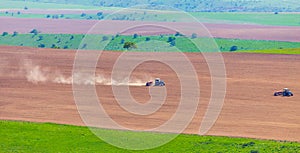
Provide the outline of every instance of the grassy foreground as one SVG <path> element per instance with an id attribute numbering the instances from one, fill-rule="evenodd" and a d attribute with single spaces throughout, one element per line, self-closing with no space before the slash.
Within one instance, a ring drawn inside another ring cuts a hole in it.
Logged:
<path id="1" fill-rule="evenodd" d="M 31 123 L 27 122 L 3 121 L 0 121 L 0 152 L 249 152 L 297 152 L 300 148 L 300 143 L 294 142 L 288 142 L 265 140 L 261 140 L 242 138 L 216 137 L 210 136 L 186 135 L 182 134 L 172 141 L 158 148 L 142 151 L 132 151 L 120 149 L 108 144 L 97 137 L 86 127 L 82 127 L 66 125 L 62 125 L 47 123 Z M 105 132 L 112 135 L 117 131 L 99 129 L 99 132 Z M 144 133 L 137 133 L 125 131 L 121 131 L 121 133 L 133 133 L 137 136 L 147 135 Z M 164 135 L 165 134 L 152 134 L 152 137 Z"/>
<path id="2" fill-rule="evenodd" d="M 209 52 L 212 50 L 209 50 L 214 43 L 215 42 L 219 46 L 215 46 L 222 52 L 231 51 L 249 51 L 253 52 L 253 50 L 274 50 L 279 49 L 283 53 L 286 51 L 281 49 L 300 48 L 300 42 L 286 42 L 278 41 L 256 40 L 225 39 L 219 38 L 214 39 L 200 38 L 188 39 L 187 37 L 170 35 L 150 36 L 132 36 L 118 35 L 114 36 L 94 35 L 90 35 L 86 36 L 82 34 L 16 34 L 14 35 L 10 34 L 0 36 L 0 45 L 23 46 L 45 48 L 75 49 L 99 49 L 119 51 L 127 51 L 123 47 L 125 42 L 132 42 L 136 43 L 137 47 L 136 49 L 132 49 L 131 51 L 164 52 L 178 51 L 179 50 L 183 52 Z M 192 42 L 193 41 L 197 42 L 203 48 L 198 49 Z M 173 38 L 171 42 L 169 41 L 170 37 Z M 208 44 L 210 46 L 203 47 Z M 85 40 L 86 38 L 91 40 Z"/>

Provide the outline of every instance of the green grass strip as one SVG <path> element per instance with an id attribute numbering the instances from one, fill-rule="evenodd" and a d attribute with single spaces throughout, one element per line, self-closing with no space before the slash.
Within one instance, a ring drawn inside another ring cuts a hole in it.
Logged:
<path id="1" fill-rule="evenodd" d="M 172 141 L 160 147 L 154 149 L 142 151 L 131 151 L 118 148 L 108 144 L 97 137 L 86 127 L 53 124 L 51 123 L 32 123 L 28 122 L 6 121 L 1 120 L 0 123 L 0 150 L 7 153 L 14 152 L 249 152 L 297 152 L 300 148 L 300 143 L 283 141 L 263 140 L 244 138 L 216 137 L 218 136 L 203 136 L 182 134 L 180 135 Z M 149 136 L 149 133 L 137 132 L 121 131 L 98 129 L 101 132 L 113 135 L 117 132 L 121 132 L 131 135 L 142 137 L 146 135 Z M 167 134 L 151 133 L 153 137 L 167 135 Z"/>
<path id="2" fill-rule="evenodd" d="M 114 35 L 116 36 L 108 35 L 88 35 L 86 36 L 82 34 L 18 34 L 16 31 L 16 34 L 4 34 L 0 35 L 0 45 L 17 46 L 23 46 L 45 48 L 74 49 L 92 49 L 97 50 L 101 49 L 115 51 L 161 52 L 170 52 L 174 51 L 191 52 L 213 52 L 209 50 L 210 46 L 205 47 L 205 45 L 217 45 L 216 48 L 223 52 L 235 51 L 260 52 L 267 52 L 272 53 L 272 51 L 284 54 L 298 54 L 299 52 L 290 49 L 300 48 L 300 42 L 287 42 L 279 41 L 257 40 L 226 39 L 220 38 L 213 39 L 205 38 L 200 38 L 190 39 L 186 37 L 170 35 L 148 36 Z M 126 42 L 134 42 L 138 48 L 128 50 L 123 47 Z M 192 41 L 196 42 L 202 46 L 199 50 L 196 46 Z M 173 42 L 169 42 L 170 38 L 172 38 Z M 265 50 L 272 50 L 270 51 L 263 51 Z M 290 50 L 284 50 L 289 48 Z"/>
<path id="3" fill-rule="evenodd" d="M 255 53 L 270 54 L 290 54 L 295 55 L 300 54 L 300 48 L 293 48 L 289 49 L 279 49 L 263 50 L 254 50 L 244 51 L 240 51 L 238 52 L 245 53 Z"/>

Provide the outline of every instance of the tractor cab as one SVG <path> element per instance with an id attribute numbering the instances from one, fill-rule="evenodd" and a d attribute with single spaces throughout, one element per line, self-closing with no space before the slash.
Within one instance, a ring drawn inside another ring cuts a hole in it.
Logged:
<path id="1" fill-rule="evenodd" d="M 283 91 L 283 96 L 293 96 L 293 94 L 288 88 L 284 88 Z"/>
<path id="2" fill-rule="evenodd" d="M 156 78 L 155 81 L 155 85 L 153 86 L 165 86 L 165 85 L 164 81 L 159 78 Z"/>

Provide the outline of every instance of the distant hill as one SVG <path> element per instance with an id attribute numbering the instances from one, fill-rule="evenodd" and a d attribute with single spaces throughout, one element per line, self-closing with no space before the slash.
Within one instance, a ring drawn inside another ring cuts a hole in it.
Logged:
<path id="1" fill-rule="evenodd" d="M 149 4 L 154 8 L 160 5 L 164 5 L 176 8 L 182 10 L 190 12 L 300 12 L 300 0 L 27 0 L 25 1 L 40 2 L 54 3 L 65 4 L 75 4 L 93 6 L 118 7 L 129 7 L 142 4 Z"/>

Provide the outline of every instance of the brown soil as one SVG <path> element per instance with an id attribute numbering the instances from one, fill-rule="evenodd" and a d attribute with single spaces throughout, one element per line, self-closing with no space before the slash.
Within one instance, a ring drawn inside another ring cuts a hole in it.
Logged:
<path id="1" fill-rule="evenodd" d="M 160 34 L 164 34 L 175 33 L 175 30 L 185 34 L 191 35 L 192 33 L 196 33 L 200 36 L 209 36 L 206 30 L 198 24 L 193 23 L 181 22 L 155 22 L 133 21 L 106 21 L 84 20 L 77 20 L 61 19 L 57 20 L 49 19 L 27 19 L 3 17 L 0 17 L 1 20 L 0 25 L 0 32 L 7 32 L 12 33 L 16 31 L 20 33 L 29 33 L 33 29 L 37 29 L 43 33 L 55 33 L 78 34 L 84 34 L 88 33 L 93 26 L 98 23 L 98 25 L 89 33 L 102 34 L 113 34 L 122 33 L 127 30 L 124 34 L 132 34 L 136 33 L 146 35 Z M 222 38 L 250 39 L 261 40 L 274 40 L 283 41 L 300 42 L 300 38 L 299 35 L 300 31 L 300 27 L 278 26 L 247 25 L 237 24 L 222 24 L 204 23 L 203 25 L 207 28 L 209 32 L 213 37 Z M 149 28 L 154 25 L 160 27 L 160 30 Z M 137 26 L 141 26 L 137 29 L 129 30 L 128 29 Z"/>
<path id="2" fill-rule="evenodd" d="M 227 74 L 227 91 L 223 109 L 217 121 L 208 134 L 213 135 L 283 140 L 300 141 L 300 107 L 299 103 L 300 99 L 299 69 L 300 65 L 300 55 L 294 55 L 242 54 L 240 53 L 224 53 L 223 56 L 225 61 Z M 24 62 L 29 60 L 34 64 L 40 66 L 40 69 L 50 73 L 59 71 L 63 75 L 67 76 L 71 75 L 75 52 L 71 51 L 44 49 L 39 49 L 20 47 L 6 47 L 2 46 L 0 49 L 0 119 L 7 120 L 19 120 L 39 122 L 51 122 L 78 125 L 84 125 L 77 110 L 73 97 L 72 86 L 68 84 L 59 84 L 48 81 L 35 84 L 27 81 L 24 73 L 20 69 L 24 66 Z M 158 126 L 169 120 L 176 110 L 180 97 L 180 87 L 176 73 L 166 65 L 155 61 L 148 61 L 138 66 L 132 74 L 132 77 L 141 78 L 146 75 L 154 77 L 159 77 L 165 80 L 167 84 L 166 88 L 168 93 L 166 101 L 158 111 L 152 114 L 144 116 L 136 115 L 127 112 L 118 105 L 113 95 L 111 86 L 99 85 L 96 88 L 101 104 L 112 119 L 121 125 L 133 129 L 150 129 Z M 207 107 L 210 96 L 211 83 L 210 76 L 206 62 L 201 54 L 189 53 L 187 55 L 192 62 L 197 71 L 201 88 L 200 99 L 200 104 L 196 113 L 191 123 L 185 131 L 185 133 L 197 133 L 202 119 Z M 106 76 L 110 76 L 113 65 L 116 59 L 120 56 L 120 52 L 104 52 L 101 57 L 97 67 L 97 72 Z M 149 92 L 149 88 L 142 86 L 132 86 L 130 89 L 132 96 L 140 103 L 145 103 L 150 99 Z M 147 56 L 147 54 L 159 54 L 166 57 L 173 62 L 179 62 L 174 53 L 132 53 L 133 57 L 129 60 L 137 60 L 140 55 Z M 288 86 L 294 93 L 294 97 L 274 97 L 272 92 Z M 99 119 L 104 116 L 98 116 Z M 189 108 L 185 108 L 187 112 Z"/>

